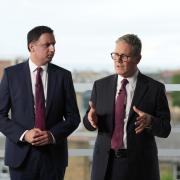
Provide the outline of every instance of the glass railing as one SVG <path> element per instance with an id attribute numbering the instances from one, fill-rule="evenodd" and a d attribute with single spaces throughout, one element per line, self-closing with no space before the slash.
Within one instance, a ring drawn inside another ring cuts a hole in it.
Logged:
<path id="1" fill-rule="evenodd" d="M 180 84 L 166 84 L 167 98 L 168 96 L 169 103 L 171 110 L 172 120 L 171 125 L 172 123 L 172 130 L 170 136 L 166 139 L 156 138 L 158 147 L 160 168 L 161 176 L 161 180 L 170 179 L 168 180 L 177 179 L 180 174 L 180 115 L 180 107 L 173 107 L 172 98 L 172 93 L 177 91 L 180 95 Z M 90 180 L 90 174 L 91 170 L 93 149 L 96 136 L 96 132 L 90 132 L 84 129 L 82 122 L 78 129 L 68 138 L 69 146 L 69 164 L 66 173 L 65 180 L 72 180 L 76 177 L 78 177 L 78 180 Z M 86 84 L 75 84 L 75 87 L 77 94 L 78 105 L 82 116 L 83 116 L 87 107 L 88 100 L 90 95 L 90 89 L 92 89 L 92 84 L 84 85 Z M 8 168 L 4 164 L 3 159 L 4 161 L 4 142 L 5 138 L 1 133 L 0 138 L 0 180 L 9 180 Z"/>

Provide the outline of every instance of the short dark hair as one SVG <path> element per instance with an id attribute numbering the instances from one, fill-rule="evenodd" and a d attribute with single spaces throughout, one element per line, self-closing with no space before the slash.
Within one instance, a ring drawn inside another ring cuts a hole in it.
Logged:
<path id="1" fill-rule="evenodd" d="M 125 41 L 127 43 L 132 46 L 133 50 L 132 51 L 134 52 L 132 52 L 134 56 L 141 55 L 142 44 L 140 39 L 137 35 L 133 34 L 126 34 L 122 36 L 117 39 L 116 42 L 117 43 L 121 41 Z"/>
<path id="2" fill-rule="evenodd" d="M 34 41 L 37 41 L 42 34 L 47 33 L 52 33 L 53 35 L 53 31 L 50 27 L 46 26 L 37 26 L 35 27 L 28 32 L 27 37 L 27 46 L 29 51 L 29 44 Z"/>

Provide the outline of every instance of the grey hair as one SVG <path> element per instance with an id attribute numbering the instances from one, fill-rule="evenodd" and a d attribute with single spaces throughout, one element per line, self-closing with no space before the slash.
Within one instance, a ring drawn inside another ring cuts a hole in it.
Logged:
<path id="1" fill-rule="evenodd" d="M 142 44 L 141 41 L 137 35 L 133 34 L 128 34 L 124 35 L 120 37 L 116 40 L 116 43 L 119 43 L 120 41 L 124 41 L 128 44 L 132 46 L 132 54 L 133 56 L 137 56 L 141 55 Z"/>

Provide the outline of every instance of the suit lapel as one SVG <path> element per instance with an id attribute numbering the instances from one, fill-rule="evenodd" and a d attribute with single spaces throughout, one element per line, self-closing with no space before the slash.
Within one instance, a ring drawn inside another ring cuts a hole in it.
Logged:
<path id="1" fill-rule="evenodd" d="M 51 103 L 53 99 L 53 96 L 54 92 L 53 94 L 55 87 L 56 82 L 56 78 L 55 74 L 56 76 L 55 70 L 52 65 L 52 64 L 49 63 L 48 68 L 48 82 L 47 95 L 46 110 L 46 117 L 50 108 Z"/>
<path id="2" fill-rule="evenodd" d="M 29 105 L 29 113 L 30 111 L 29 115 L 33 117 L 31 118 L 34 119 L 34 98 L 32 90 L 32 85 L 30 73 L 29 64 L 28 62 L 30 61 L 26 61 L 23 65 L 22 72 L 22 78 L 23 78 L 21 82 L 23 87 L 22 88 L 24 89 L 23 93 L 24 91 L 24 96 L 26 100 L 26 102 L 29 102 L 25 104 L 27 104 L 28 107 Z M 34 126 L 34 122 L 32 121 L 26 123 L 31 123 L 27 126 L 32 127 Z"/>
<path id="3" fill-rule="evenodd" d="M 106 95 L 108 107 L 111 107 L 110 112 L 112 115 L 112 119 L 113 120 L 109 121 L 109 126 L 111 130 L 112 131 L 113 131 L 114 123 L 114 119 L 115 105 L 116 91 L 117 85 L 117 81 L 118 75 L 114 75 L 113 77 L 112 75 L 112 80 L 111 78 L 107 85 L 108 86 L 107 97 Z"/>
<path id="4" fill-rule="evenodd" d="M 114 111 L 115 105 L 116 93 L 117 87 L 117 83 L 118 75 L 116 75 L 113 77 L 113 81 L 111 81 L 112 83 L 112 85 L 110 83 L 111 88 L 112 86 L 111 94 L 111 99 L 114 101 L 110 102 L 114 104 L 110 104 L 111 106 L 112 108 L 113 106 L 113 113 Z"/>
<path id="5" fill-rule="evenodd" d="M 30 102 L 33 108 L 34 104 L 34 101 L 32 89 L 32 85 L 29 66 L 28 60 L 27 62 L 25 62 L 23 70 L 25 71 L 23 72 L 24 76 L 23 78 L 25 81 L 24 80 L 25 85 L 24 88 L 24 92 L 27 92 L 27 98 L 29 98 L 29 101 L 27 102 Z"/>
<path id="6" fill-rule="evenodd" d="M 133 109 L 133 105 L 134 106 L 138 107 L 139 104 L 143 98 L 145 93 L 146 93 L 148 86 L 148 84 L 146 80 L 145 82 L 144 76 L 145 75 L 143 75 L 139 72 L 137 79 L 137 82 L 133 98 L 131 105 L 130 111 L 129 115 L 128 122 L 131 121 L 132 118 L 131 118 L 134 113 L 135 113 Z"/>

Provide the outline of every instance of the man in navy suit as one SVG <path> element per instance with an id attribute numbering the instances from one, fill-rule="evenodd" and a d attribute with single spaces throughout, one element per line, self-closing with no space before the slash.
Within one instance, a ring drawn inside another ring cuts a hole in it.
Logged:
<path id="1" fill-rule="evenodd" d="M 163 84 L 144 75 L 140 72 L 137 66 L 141 59 L 141 41 L 135 34 L 127 34 L 117 39 L 115 49 L 111 56 L 114 63 L 116 74 L 111 75 L 102 79 L 95 81 L 92 92 L 89 108 L 84 118 L 84 124 L 87 129 L 91 131 L 98 129 L 98 133 L 94 150 L 92 172 L 91 180 L 160 180 L 159 173 L 159 169 L 156 143 L 155 140 L 155 136 L 166 138 L 169 134 L 171 129 L 170 122 L 170 113 L 165 92 L 165 88 Z"/>
<path id="2" fill-rule="evenodd" d="M 71 74 L 69 71 L 50 63 L 55 53 L 55 38 L 52 29 L 46 26 L 37 26 L 28 32 L 27 39 L 27 44 L 30 55 L 28 60 L 22 63 L 9 67 L 4 70 L 4 75 L 1 81 L 0 88 L 0 131 L 6 136 L 5 155 L 5 164 L 9 166 L 10 172 L 10 176 L 12 180 L 63 180 L 66 167 L 68 163 L 67 141 L 67 137 L 78 127 L 80 120 Z M 38 69 L 40 69 L 39 75 L 41 84 L 42 103 L 39 104 L 43 108 L 39 111 L 37 105 L 39 103 L 37 98 L 37 77 Z M 40 116 L 42 127 L 36 124 L 38 124 L 36 116 Z M 11 111 L 11 116 L 9 116 L 9 111 Z"/>

